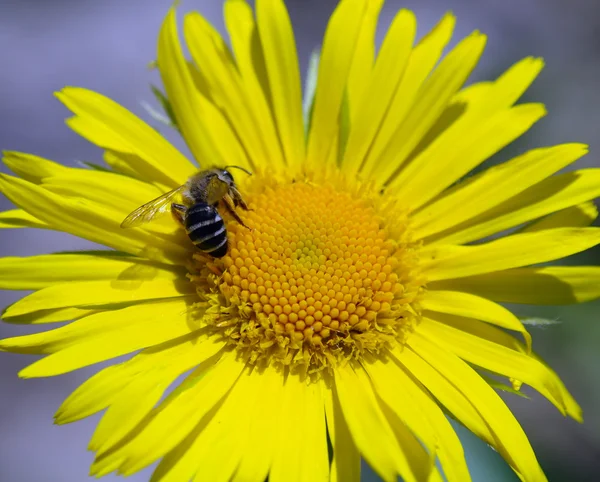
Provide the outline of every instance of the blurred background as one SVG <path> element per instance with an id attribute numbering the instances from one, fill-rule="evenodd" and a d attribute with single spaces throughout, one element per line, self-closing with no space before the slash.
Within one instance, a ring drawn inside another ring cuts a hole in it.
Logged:
<path id="1" fill-rule="evenodd" d="M 142 102 L 154 103 L 148 86 L 159 79 L 146 66 L 155 57 L 156 32 L 172 1 L 114 0 L 1 0 L 0 13 L 0 149 L 28 151 L 72 166 L 80 161 L 101 162 L 101 152 L 69 130 L 62 122 L 68 113 L 51 94 L 65 85 L 76 85 L 100 91 L 148 120 Z M 397 8 L 413 8 L 419 20 L 420 37 L 449 9 L 458 16 L 455 40 L 477 29 L 489 34 L 488 47 L 471 81 L 493 78 L 519 59 L 530 55 L 544 57 L 547 66 L 524 99 L 545 102 L 550 113 L 524 137 L 497 157 L 506 160 L 515 151 L 561 142 L 576 141 L 590 143 L 592 152 L 574 167 L 600 167 L 600 3 L 594 0 L 388 0 L 383 12 L 379 41 Z M 568 307 L 516 307 L 518 314 L 539 316 L 560 322 L 543 328 L 532 327 L 535 349 L 556 369 L 583 408 L 586 420 L 583 426 L 564 418 L 547 402 L 532 392 L 530 400 L 512 396 L 505 398 L 527 432 L 550 481 L 596 481 L 600 472 L 600 306 L 598 302 Z M 32 361 L 31 357 L 0 353 L 0 482 L 85 481 L 93 455 L 85 450 L 98 418 L 93 417 L 69 426 L 53 426 L 53 414 L 66 395 L 98 369 L 95 367 L 51 379 L 18 380 L 17 372 Z M 288 0 L 303 71 L 311 51 L 319 45 L 328 17 L 337 2 L 333 0 Z M 0 255 L 11 256 L 90 248 L 91 243 L 70 236 L 31 230 L 5 230 L 0 233 Z M 460 428 L 474 480 L 490 482 L 518 480 L 494 451 Z M 183 10 L 198 9 L 222 32 L 222 0 L 185 0 Z M 581 264 L 600 264 L 600 252 L 596 250 L 566 261 Z M 0 324 L 0 338 L 25 333 L 26 328 Z M 17 300 L 24 293 L 0 292 L 0 309 Z M 151 468 L 128 479 L 132 481 L 148 481 Z M 0 196 L 0 210 L 12 209 L 9 202 Z M 378 480 L 366 468 L 363 480 Z M 117 480 L 112 475 L 103 480 Z"/>

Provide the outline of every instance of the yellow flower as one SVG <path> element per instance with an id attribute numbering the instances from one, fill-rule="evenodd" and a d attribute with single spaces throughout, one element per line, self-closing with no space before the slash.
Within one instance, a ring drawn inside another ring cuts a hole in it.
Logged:
<path id="1" fill-rule="evenodd" d="M 2 350 L 47 355 L 19 373 L 24 378 L 53 376 L 134 352 L 130 359 L 103 369 L 76 390 L 57 411 L 56 423 L 70 423 L 106 409 L 89 446 L 96 452 L 92 474 L 130 474 L 162 458 L 152 480 L 269 481 L 359 480 L 362 456 L 385 481 L 404 480 L 470 480 L 462 448 L 445 412 L 496 449 L 523 481 L 546 480 L 525 434 L 494 388 L 517 391 L 522 383 L 532 386 L 565 414 L 581 422 L 581 410 L 556 375 L 531 349 L 531 338 L 518 317 L 497 303 L 557 304 L 584 301 L 600 296 L 600 268 L 538 265 L 585 250 L 600 242 L 600 229 L 589 227 L 597 213 L 590 200 L 600 195 L 600 169 L 555 174 L 587 152 L 583 144 L 566 144 L 539 148 L 465 179 L 470 171 L 529 129 L 546 112 L 540 103 L 514 105 L 542 68 L 542 60 L 527 57 L 495 80 L 462 87 L 484 49 L 485 37 L 476 31 L 442 57 L 455 23 L 449 14 L 422 40 L 415 42 L 416 19 L 405 9 L 396 15 L 376 56 L 373 37 L 382 0 L 343 0 L 331 17 L 323 43 L 314 98 L 307 97 L 304 116 L 297 54 L 290 22 L 282 0 L 257 0 L 255 14 L 244 0 L 225 1 L 225 20 L 232 49 L 198 13 L 185 16 L 184 34 L 193 62 L 183 57 L 174 10 L 169 13 L 159 34 L 157 59 L 173 121 L 202 169 L 235 165 L 254 173 L 230 170 L 250 210 L 235 209 L 245 228 L 220 204 L 227 231 L 228 253 L 217 259 L 195 248 L 184 229 L 169 215 L 127 230 L 119 225 L 137 207 L 186 182 L 198 169 L 152 128 L 119 105 L 97 93 L 69 86 L 56 95 L 74 114 L 67 125 L 103 150 L 108 169 L 71 169 L 32 155 L 8 152 L 3 161 L 18 177 L 0 175 L 0 189 L 19 209 L 0 214 L 1 227 L 32 227 L 64 231 L 107 246 L 113 250 L 0 259 L 0 287 L 36 291 L 8 308 L 2 317 L 8 322 L 38 324 L 76 320 L 63 327 L 1 341 Z"/>

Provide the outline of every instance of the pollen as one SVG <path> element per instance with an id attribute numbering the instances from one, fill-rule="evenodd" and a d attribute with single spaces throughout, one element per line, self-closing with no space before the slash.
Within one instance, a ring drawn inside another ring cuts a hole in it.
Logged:
<path id="1" fill-rule="evenodd" d="M 418 246 L 410 242 L 405 212 L 381 195 L 359 185 L 349 187 L 341 181 L 317 184 L 313 181 L 291 181 L 268 184 L 257 182 L 247 187 L 247 198 L 251 211 L 240 211 L 247 228 L 232 220 L 227 221 L 229 252 L 223 259 L 207 261 L 203 255 L 197 255 L 200 274 L 192 277 L 198 282 L 211 285 L 212 297 L 204 317 L 212 328 L 229 341 L 252 363 L 275 363 L 315 373 L 350 359 L 359 359 L 368 353 L 377 354 L 385 347 L 401 342 L 414 325 L 417 309 L 415 301 L 423 283 L 418 277 Z M 206 262 L 208 270 L 202 270 L 202 262 Z M 198 292 L 207 293 L 203 285 Z"/>

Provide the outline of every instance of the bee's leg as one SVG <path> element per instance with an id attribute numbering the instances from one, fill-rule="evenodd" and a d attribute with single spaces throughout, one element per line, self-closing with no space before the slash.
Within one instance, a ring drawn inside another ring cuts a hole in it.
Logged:
<path id="1" fill-rule="evenodd" d="M 252 211 L 245 202 L 242 197 L 239 191 L 234 187 L 229 189 L 232 192 L 233 196 L 232 195 L 233 201 L 235 206 L 239 206 L 238 205 L 247 211 Z"/>
<path id="2" fill-rule="evenodd" d="M 238 222 L 240 224 L 248 229 L 250 229 L 243 221 L 239 216 L 235 210 L 235 206 L 230 196 L 227 195 L 223 197 L 223 204 L 224 204 L 226 208 L 231 214 Z"/>
<path id="3" fill-rule="evenodd" d="M 185 221 L 184 223 L 185 216 L 187 209 L 187 207 L 181 204 L 178 204 L 174 203 L 172 204 L 171 205 L 171 212 L 174 218 L 183 226 L 185 226 Z"/>

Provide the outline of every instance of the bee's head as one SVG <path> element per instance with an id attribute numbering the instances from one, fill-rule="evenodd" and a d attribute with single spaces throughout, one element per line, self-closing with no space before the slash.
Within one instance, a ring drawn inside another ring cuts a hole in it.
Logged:
<path id="1" fill-rule="evenodd" d="M 218 177 L 221 181 L 226 182 L 230 187 L 235 185 L 233 177 L 229 170 L 229 169 L 233 168 L 238 169 L 244 172 L 249 175 L 252 175 L 252 173 L 246 169 L 239 166 L 232 165 L 226 166 L 222 169 L 218 169 Z"/>
<path id="2" fill-rule="evenodd" d="M 219 180 L 225 183 L 229 186 L 235 185 L 234 184 L 234 180 L 232 174 L 226 169 L 216 169 L 216 174 Z"/>

